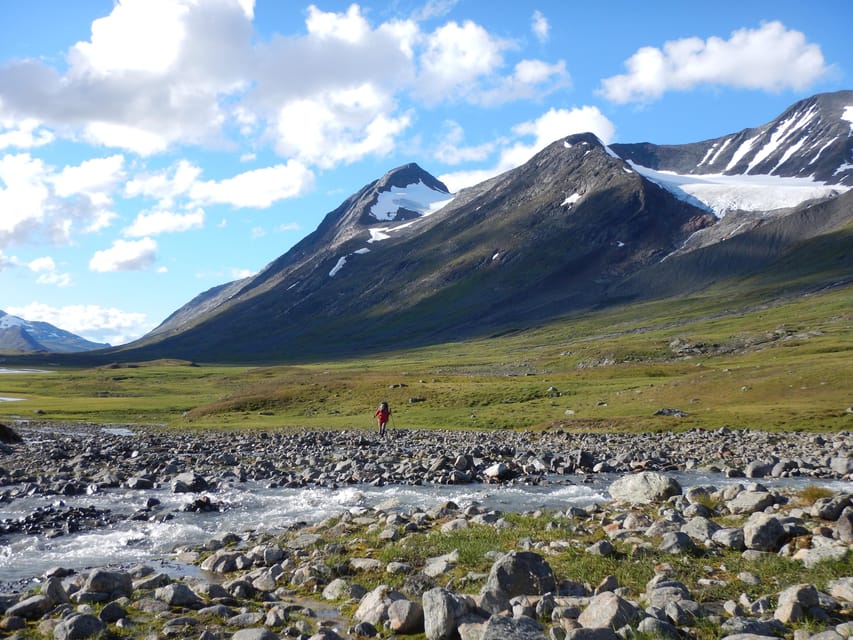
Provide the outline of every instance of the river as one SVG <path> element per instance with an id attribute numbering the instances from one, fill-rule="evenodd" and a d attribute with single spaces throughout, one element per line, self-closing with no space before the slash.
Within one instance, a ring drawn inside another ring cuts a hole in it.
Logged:
<path id="1" fill-rule="evenodd" d="M 384 486 L 357 485 L 338 488 L 267 488 L 254 482 L 232 483 L 206 494 L 222 508 L 222 512 L 202 513 L 180 511 L 195 495 L 173 494 L 167 488 L 139 491 L 124 489 L 105 490 L 89 495 L 61 498 L 57 496 L 34 495 L 0 503 L 0 520 L 22 518 L 36 509 L 59 503 L 72 507 L 94 507 L 100 510 L 107 509 L 125 518 L 143 507 L 150 498 L 161 500 L 160 515 L 173 514 L 172 519 L 152 522 L 123 519 L 107 527 L 50 538 L 40 535 L 12 535 L 0 540 L 0 590 L 25 581 L 57 566 L 78 570 L 93 566 L 128 565 L 167 559 L 175 548 L 199 545 L 226 533 L 238 533 L 250 530 L 276 532 L 300 522 L 313 523 L 346 510 L 355 513 L 381 508 L 385 511 L 410 511 L 429 508 L 443 501 L 452 500 L 462 508 L 475 503 L 490 509 L 512 512 L 546 509 L 564 510 L 572 506 L 585 507 L 609 500 L 607 489 L 615 476 L 606 473 L 567 480 L 564 476 L 542 486 L 513 485 L 507 486 L 475 484 L 462 485 Z M 726 478 L 718 474 L 680 472 L 673 474 L 684 487 L 700 484 L 718 486 L 751 480 Z M 838 491 L 850 491 L 850 482 L 795 478 L 761 481 L 767 487 L 819 484 Z"/>

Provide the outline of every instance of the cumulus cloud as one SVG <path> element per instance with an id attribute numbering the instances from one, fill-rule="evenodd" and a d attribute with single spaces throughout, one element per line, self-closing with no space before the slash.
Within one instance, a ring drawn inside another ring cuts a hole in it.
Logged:
<path id="1" fill-rule="evenodd" d="M 107 227 L 116 215 L 112 210 L 113 192 L 122 176 L 123 156 L 116 156 L 89 160 L 75 166 L 66 166 L 59 171 L 27 153 L 0 156 L 0 220 L 0 247 L 33 242 L 46 242 L 56 244 L 69 244 L 75 227 L 87 233 Z"/>
<path id="2" fill-rule="evenodd" d="M 549 39 L 550 26 L 549 22 L 545 16 L 538 10 L 535 10 L 531 19 L 531 28 L 534 34 L 540 42 L 545 42 Z"/>
<path id="3" fill-rule="evenodd" d="M 122 148 L 144 155 L 162 151 L 177 143 L 196 144 L 217 139 L 228 113 L 220 101 L 244 90 L 245 71 L 252 56 L 250 17 L 238 2 L 194 2 L 190 0 L 125 0 L 115 3 L 109 15 L 93 22 L 90 40 L 76 43 L 67 54 L 68 69 L 64 73 L 39 60 L 15 60 L 0 67 L 0 98 L 5 116 L 17 119 L 35 119 L 52 130 L 74 137 L 78 134 L 93 144 Z"/>
<path id="4" fill-rule="evenodd" d="M 37 258 L 29 262 L 27 266 L 32 272 L 38 274 L 36 282 L 39 284 L 54 285 L 60 287 L 70 286 L 71 282 L 71 276 L 67 273 L 60 273 L 57 269 L 55 262 L 50 256 Z"/>
<path id="5" fill-rule="evenodd" d="M 204 227 L 204 210 L 199 209 L 185 214 L 161 210 L 140 212 L 130 226 L 123 230 L 124 235 L 130 237 L 139 237 L 154 236 L 166 233 L 181 232 Z"/>
<path id="6" fill-rule="evenodd" d="M 24 306 L 10 307 L 5 309 L 9 314 L 32 321 L 46 322 L 96 342 L 107 342 L 113 345 L 122 344 L 136 338 L 153 329 L 153 324 L 147 321 L 145 313 L 128 312 L 115 308 L 103 307 L 96 305 L 72 305 L 60 307 L 54 307 L 38 302 L 34 302 Z"/>
<path id="7" fill-rule="evenodd" d="M 603 79 L 599 92 L 609 100 L 619 103 L 651 101 L 660 98 L 666 91 L 685 91 L 701 85 L 721 86 L 777 92 L 787 89 L 802 90 L 812 85 L 829 71 L 819 46 L 806 41 L 805 35 L 799 31 L 787 29 L 781 22 L 766 22 L 756 29 L 741 29 L 733 32 L 728 40 L 712 37 L 705 40 L 695 37 L 666 42 L 661 49 L 650 47 L 641 48 L 626 61 L 627 73 Z"/>
<path id="8" fill-rule="evenodd" d="M 302 163 L 291 161 L 287 163 L 249 171 L 221 181 L 196 182 L 191 188 L 190 197 L 199 204 L 228 204 L 237 207 L 267 208 L 277 201 L 298 196 L 313 187 L 314 175 Z"/>
<path id="9" fill-rule="evenodd" d="M 147 237 L 140 240 L 132 241 L 118 240 L 108 249 L 95 252 L 89 263 L 90 270 L 98 272 L 134 271 L 147 270 L 156 260 L 157 243 L 152 239 Z"/>
<path id="10" fill-rule="evenodd" d="M 46 145 L 54 141 L 55 136 L 52 132 L 44 128 L 36 119 L 26 118 L 17 122 L 13 120 L 0 121 L 0 150 L 13 147 L 20 149 L 34 148 Z"/>
<path id="11" fill-rule="evenodd" d="M 511 130 L 516 136 L 503 141 L 498 162 L 490 169 L 447 173 L 439 178 L 454 192 L 482 181 L 523 164 L 548 145 L 566 136 L 574 133 L 593 132 L 606 144 L 613 140 L 615 133 L 615 126 L 600 111 L 597 107 L 585 106 L 571 109 L 551 109 L 536 119 L 518 124 Z M 525 140 L 532 137 L 532 141 Z"/>
<path id="12" fill-rule="evenodd" d="M 449 121 L 444 124 L 444 132 L 440 142 L 434 153 L 435 158 L 448 165 L 455 165 L 464 162 L 485 160 L 495 149 L 497 142 L 489 142 L 473 146 L 464 146 L 464 130 L 458 122 Z"/>

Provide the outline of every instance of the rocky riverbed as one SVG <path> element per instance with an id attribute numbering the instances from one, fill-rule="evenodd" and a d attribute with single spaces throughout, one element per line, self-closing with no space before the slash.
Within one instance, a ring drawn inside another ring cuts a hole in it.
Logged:
<path id="1" fill-rule="evenodd" d="M 107 637 L 280 638 L 327 639 L 422 634 L 431 640 L 457 637 L 466 640 L 646 637 L 783 637 L 831 639 L 853 637 L 853 503 L 846 484 L 853 469 L 853 434 L 760 433 L 734 430 L 617 434 L 397 431 L 382 440 L 370 432 L 174 432 L 138 425 L 65 425 L 29 422 L 8 425 L 0 449 L 0 503 L 40 494 L 70 497 L 125 487 L 141 494 L 160 486 L 186 495 L 189 508 L 215 511 L 218 486 L 254 480 L 272 488 L 342 487 L 363 484 L 549 484 L 568 478 L 576 482 L 603 472 L 623 474 L 609 487 L 613 501 L 592 507 L 517 514 L 444 502 L 427 509 L 348 509 L 333 517 L 278 533 L 238 531 L 177 552 L 176 559 L 198 567 L 192 575 L 170 576 L 154 563 L 71 572 L 58 566 L 43 576 L 39 589 L 0 598 L 0 637 Z M 84 527 L 110 527 L 112 513 L 74 513 L 59 507 L 52 512 L 0 523 L 0 545 L 3 535 L 59 536 Z M 842 490 L 795 492 L 763 486 L 765 478 L 835 479 Z M 670 471 L 708 469 L 743 482 L 683 489 Z M 153 502 L 134 516 L 167 517 Z M 444 554 L 430 553 L 446 544 L 457 546 Z M 483 531 L 494 544 L 482 546 Z"/>

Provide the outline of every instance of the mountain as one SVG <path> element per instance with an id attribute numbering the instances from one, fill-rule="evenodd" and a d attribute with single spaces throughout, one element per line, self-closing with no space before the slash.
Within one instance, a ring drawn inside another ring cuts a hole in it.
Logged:
<path id="1" fill-rule="evenodd" d="M 254 276 L 217 287 L 197 296 L 141 340 L 109 351 L 113 359 L 179 358 L 204 361 L 262 362 L 337 356 L 489 335 L 537 324 L 576 311 L 624 302 L 689 294 L 724 279 L 754 278 L 764 274 L 796 272 L 802 287 L 850 284 L 851 160 L 852 91 L 817 96 L 796 104 L 771 123 L 714 140 L 677 146 L 643 144 L 606 146 L 592 134 L 571 135 L 554 142 L 522 166 L 455 194 L 416 164 L 404 165 L 367 185 L 326 215 L 317 229 Z"/>
<path id="2" fill-rule="evenodd" d="M 15 316 L 10 315 L 0 310 L 0 352 L 7 353 L 29 353 L 33 352 L 76 353 L 109 347 L 111 345 L 92 342 L 45 322 L 31 322 Z"/>
<path id="3" fill-rule="evenodd" d="M 853 138 L 850 133 L 853 122 L 853 91 L 840 91 L 835 93 L 820 94 L 796 103 L 773 121 L 760 127 L 744 129 L 738 133 L 696 143 L 680 145 L 657 145 L 649 143 L 613 144 L 612 149 L 624 159 L 650 169 L 684 175 L 698 175 L 711 174 L 747 176 L 762 175 L 806 179 L 832 185 L 853 186 Z"/>

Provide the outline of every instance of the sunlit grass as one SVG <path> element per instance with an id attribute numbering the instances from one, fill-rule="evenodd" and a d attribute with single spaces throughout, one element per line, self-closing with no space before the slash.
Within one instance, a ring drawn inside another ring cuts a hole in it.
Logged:
<path id="1" fill-rule="evenodd" d="M 0 417 L 168 424 L 173 427 L 270 428 L 295 427 L 344 429 L 373 427 L 372 412 L 380 400 L 387 400 L 394 410 L 392 428 L 657 430 L 719 427 L 800 430 L 850 429 L 849 379 L 853 378 L 853 323 L 851 293 L 841 288 L 774 306 L 749 305 L 731 313 L 724 308 L 736 298 L 707 296 L 642 304 L 573 317 L 541 327 L 503 333 L 499 336 L 353 359 L 277 366 L 234 366 L 168 361 L 90 368 L 51 368 L 51 373 L 0 375 L 0 395 L 25 398 L 22 402 L 0 403 Z M 676 408 L 688 415 L 678 418 L 653 415 L 660 408 Z"/>

